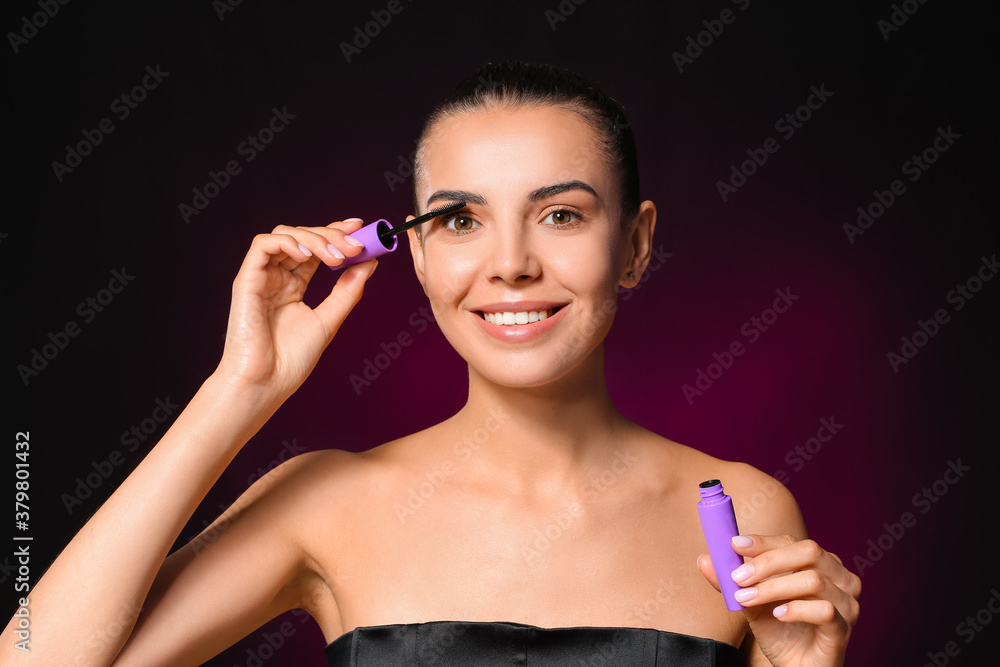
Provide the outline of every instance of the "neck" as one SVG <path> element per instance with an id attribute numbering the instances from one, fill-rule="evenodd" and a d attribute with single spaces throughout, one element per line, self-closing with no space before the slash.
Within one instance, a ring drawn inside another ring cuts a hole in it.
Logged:
<path id="1" fill-rule="evenodd" d="M 475 434 L 476 467 L 490 478 L 518 493 L 557 493 L 579 486 L 583 479 L 607 467 L 617 454 L 618 442 L 632 424 L 619 413 L 612 403 L 605 383 L 602 342 L 586 360 L 565 376 L 545 386 L 513 388 L 496 384 L 470 369 L 469 397 L 466 406 L 450 421 L 459 434 Z"/>

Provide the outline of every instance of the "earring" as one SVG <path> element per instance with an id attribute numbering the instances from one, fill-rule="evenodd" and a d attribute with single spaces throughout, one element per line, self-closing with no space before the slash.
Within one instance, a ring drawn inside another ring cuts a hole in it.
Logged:
<path id="1" fill-rule="evenodd" d="M 631 270 L 628 274 L 628 278 L 630 282 L 634 282 L 636 279 L 635 273 Z"/>

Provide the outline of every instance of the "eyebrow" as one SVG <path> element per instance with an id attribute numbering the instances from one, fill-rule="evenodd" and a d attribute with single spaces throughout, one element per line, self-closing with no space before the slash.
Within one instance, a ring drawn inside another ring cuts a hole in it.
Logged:
<path id="1" fill-rule="evenodd" d="M 579 180 L 574 180 L 547 186 L 537 189 L 528 195 L 528 200 L 534 202 L 542 200 L 568 191 L 580 190 L 590 193 L 600 202 L 600 197 L 593 187 Z M 474 204 L 483 206 L 487 205 L 487 201 L 482 195 L 462 190 L 439 190 L 432 194 L 427 201 L 428 209 L 433 202 L 441 200 L 446 201 L 465 201 L 469 204 Z"/>

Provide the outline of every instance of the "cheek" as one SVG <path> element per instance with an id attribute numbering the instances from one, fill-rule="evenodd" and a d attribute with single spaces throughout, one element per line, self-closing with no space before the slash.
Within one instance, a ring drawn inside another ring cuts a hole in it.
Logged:
<path id="1" fill-rule="evenodd" d="M 580 243 L 562 244 L 554 244 L 546 253 L 546 264 L 564 284 L 573 286 L 574 290 L 582 294 L 614 294 L 621 263 L 619 249 L 614 245 L 618 239 L 603 238 L 597 239 L 580 239 Z"/>
<path id="2" fill-rule="evenodd" d="M 460 298 L 467 292 L 476 274 L 479 260 L 469 252 L 464 252 L 460 246 L 445 247 L 430 245 L 424 247 L 424 274 L 427 294 L 434 308 L 451 303 Z"/>

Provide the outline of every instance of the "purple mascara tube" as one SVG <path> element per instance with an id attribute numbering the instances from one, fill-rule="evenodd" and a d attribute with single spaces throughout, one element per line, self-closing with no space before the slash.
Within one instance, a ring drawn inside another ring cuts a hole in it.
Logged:
<path id="1" fill-rule="evenodd" d="M 703 533 L 717 578 L 728 610 L 739 611 L 745 609 L 733 596 L 741 587 L 732 579 L 731 572 L 744 563 L 743 557 L 736 553 L 732 547 L 731 538 L 739 534 L 732 498 L 724 493 L 720 480 L 714 479 L 703 482 L 698 486 L 701 499 L 697 504 L 698 511 Z"/>
<path id="2" fill-rule="evenodd" d="M 365 249 L 356 256 L 344 259 L 339 265 L 331 267 L 335 271 L 375 258 L 380 257 L 396 250 L 398 243 L 397 235 L 411 228 L 440 216 L 457 211 L 465 206 L 465 202 L 461 201 L 426 213 L 394 227 L 386 220 L 382 219 L 362 227 L 348 236 L 363 243 Z"/>
<path id="3" fill-rule="evenodd" d="M 363 243 L 365 247 L 357 256 L 345 258 L 340 264 L 332 268 L 337 270 L 375 258 L 383 256 L 397 249 L 398 239 L 396 235 L 391 233 L 392 227 L 388 221 L 382 219 L 364 226 L 349 236 Z"/>

